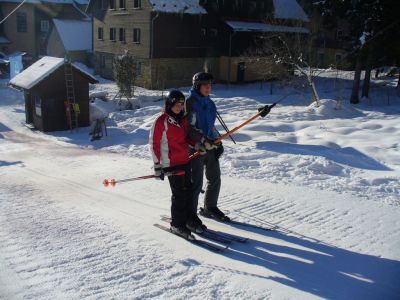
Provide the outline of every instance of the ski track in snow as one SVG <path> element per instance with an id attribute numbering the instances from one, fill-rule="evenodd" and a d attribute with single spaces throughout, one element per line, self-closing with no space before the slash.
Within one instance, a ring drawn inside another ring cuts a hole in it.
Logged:
<path id="1" fill-rule="evenodd" d="M 31 185 L 10 185 L 1 195 L 1 204 L 2 212 L 0 216 L 2 226 L 0 237 L 1 262 L 7 266 L 23 284 L 20 291 L 12 297 L 19 298 L 50 299 L 68 299 L 83 298 L 87 299 L 104 298 L 121 298 L 138 299 L 164 297 L 170 299 L 179 299 L 181 294 L 194 299 L 207 298 L 232 299 L 232 297 L 261 298 L 250 291 L 230 291 L 228 281 L 212 269 L 197 271 L 197 263 L 188 259 L 176 259 L 153 249 L 159 248 L 162 252 L 162 247 L 158 242 L 146 240 L 140 232 L 127 238 L 124 232 L 96 216 L 80 214 L 73 209 L 66 210 L 44 196 Z M 19 283 L 9 282 L 11 286 Z"/>

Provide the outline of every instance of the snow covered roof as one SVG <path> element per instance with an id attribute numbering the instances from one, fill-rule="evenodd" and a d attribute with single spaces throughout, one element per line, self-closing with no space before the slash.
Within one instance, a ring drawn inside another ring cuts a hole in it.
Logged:
<path id="1" fill-rule="evenodd" d="M 4 36 L 0 36 L 0 44 L 7 44 L 11 42 Z"/>
<path id="2" fill-rule="evenodd" d="M 13 86 L 25 89 L 30 89 L 57 70 L 60 67 L 64 64 L 64 59 L 55 57 L 45 56 L 33 64 L 10 80 L 9 84 Z M 72 64 L 75 69 L 84 74 L 95 82 L 98 82 L 94 77 L 75 65 Z"/>
<path id="3" fill-rule="evenodd" d="M 287 19 L 298 20 L 302 21 L 309 22 L 309 18 L 308 17 L 302 8 L 297 2 L 296 0 L 273 0 L 274 8 L 274 17 L 278 19 Z"/>
<path id="4" fill-rule="evenodd" d="M 32 4 L 45 3 L 62 4 L 73 4 L 74 2 L 74 0 L 26 0 L 25 3 L 34 3 Z M 0 2 L 7 2 L 18 3 L 18 4 L 22 2 L 22 0 L 0 0 Z"/>
<path id="5" fill-rule="evenodd" d="M 92 25 L 90 21 L 68 20 L 53 19 L 55 27 L 58 32 L 64 46 L 65 50 L 69 51 L 86 50 L 92 50 Z"/>
<path id="6" fill-rule="evenodd" d="M 153 7 L 154 12 L 155 11 L 169 13 L 176 13 L 197 14 L 207 14 L 206 10 L 199 4 L 199 0 L 148 0 Z"/>
<path id="7" fill-rule="evenodd" d="M 243 22 L 239 21 L 226 21 L 227 25 L 231 27 L 234 31 L 239 32 L 252 32 L 250 31 L 259 32 L 288 32 L 305 33 L 309 33 L 309 29 L 302 27 L 292 27 L 288 26 L 274 25 L 262 23 Z"/>

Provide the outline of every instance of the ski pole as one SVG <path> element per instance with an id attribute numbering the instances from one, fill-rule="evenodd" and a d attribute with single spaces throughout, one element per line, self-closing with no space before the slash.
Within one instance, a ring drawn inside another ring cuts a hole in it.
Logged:
<path id="1" fill-rule="evenodd" d="M 166 173 L 174 175 L 181 175 L 185 174 L 185 171 L 180 169 L 183 165 L 177 165 L 179 166 L 169 167 L 163 168 L 163 173 L 159 176 L 154 175 L 154 174 L 124 179 L 120 180 L 110 179 L 112 180 L 105 179 L 103 180 L 103 184 L 106 188 L 110 185 L 113 187 L 115 187 L 117 183 L 124 183 L 134 181 L 147 179 L 154 178 L 159 178 L 164 181 L 165 173 Z"/>
<path id="2" fill-rule="evenodd" d="M 250 123 L 258 117 L 261 116 L 261 117 L 265 117 L 270 111 L 278 102 L 277 102 L 270 105 L 266 105 L 262 107 L 258 108 L 258 113 L 253 116 L 244 122 L 217 138 L 214 142 L 214 144 L 217 144 L 221 142 L 221 141 L 240 129 L 246 125 Z M 197 151 L 190 156 L 189 159 L 192 159 L 200 155 L 201 155 L 201 151 Z"/>
<path id="3" fill-rule="evenodd" d="M 218 111 L 216 111 L 217 117 L 218 120 L 223 128 L 226 132 L 229 132 L 229 129 L 224 121 Z M 233 143 L 236 144 L 236 142 L 233 137 L 234 136 L 229 136 Z"/>
<path id="4" fill-rule="evenodd" d="M 132 181 L 148 179 L 153 178 L 159 177 L 161 176 L 156 176 L 153 174 L 151 175 L 149 175 L 137 177 L 125 179 L 120 180 L 110 179 L 112 180 L 105 179 L 103 180 L 103 184 L 106 188 L 107 187 L 110 185 L 113 187 L 115 187 L 117 183 L 123 183 Z"/>

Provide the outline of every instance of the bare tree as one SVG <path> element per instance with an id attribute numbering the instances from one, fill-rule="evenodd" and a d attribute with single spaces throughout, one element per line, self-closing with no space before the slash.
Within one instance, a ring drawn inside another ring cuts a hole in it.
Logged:
<path id="1" fill-rule="evenodd" d="M 305 78 L 312 94 L 312 100 L 319 104 L 319 96 L 314 83 L 314 77 L 318 75 L 321 71 L 311 67 L 308 61 L 308 54 L 311 41 L 309 36 L 300 30 L 299 32 L 275 32 L 261 36 L 252 48 L 248 50 L 247 56 L 254 62 L 258 64 L 258 73 L 265 79 L 288 77 L 289 74 L 297 73 Z"/>

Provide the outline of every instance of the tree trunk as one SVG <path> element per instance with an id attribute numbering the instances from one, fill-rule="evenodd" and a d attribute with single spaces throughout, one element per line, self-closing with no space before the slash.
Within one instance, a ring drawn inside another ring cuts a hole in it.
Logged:
<path id="1" fill-rule="evenodd" d="M 354 76 L 353 83 L 352 92 L 350 100 L 350 103 L 354 104 L 358 104 L 359 102 L 359 94 L 360 80 L 362 68 L 362 65 L 361 54 L 359 54 L 357 59 Z"/>
<path id="2" fill-rule="evenodd" d="M 368 51 L 368 55 L 366 65 L 366 69 L 363 83 L 362 96 L 368 98 L 369 96 L 370 82 L 371 76 L 371 72 L 373 56 L 373 50 L 371 45 L 370 44 Z"/>

